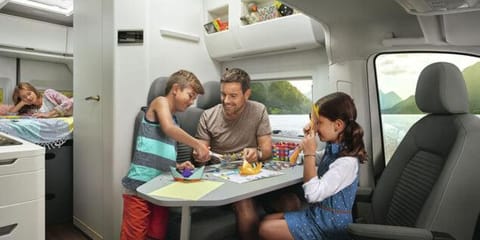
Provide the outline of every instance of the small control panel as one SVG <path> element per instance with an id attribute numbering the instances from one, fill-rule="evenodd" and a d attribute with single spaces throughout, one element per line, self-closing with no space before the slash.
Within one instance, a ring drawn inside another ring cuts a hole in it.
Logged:
<path id="1" fill-rule="evenodd" d="M 117 39 L 117 43 L 120 44 L 143 44 L 143 30 L 119 30 L 118 32 Z"/>

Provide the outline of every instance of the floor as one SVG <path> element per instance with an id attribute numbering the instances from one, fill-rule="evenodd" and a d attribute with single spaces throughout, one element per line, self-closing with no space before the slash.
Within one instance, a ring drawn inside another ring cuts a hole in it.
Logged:
<path id="1" fill-rule="evenodd" d="M 47 225 L 46 230 L 46 240 L 90 240 L 90 238 L 88 237 L 70 223 L 65 223 L 63 224 L 51 225 Z"/>

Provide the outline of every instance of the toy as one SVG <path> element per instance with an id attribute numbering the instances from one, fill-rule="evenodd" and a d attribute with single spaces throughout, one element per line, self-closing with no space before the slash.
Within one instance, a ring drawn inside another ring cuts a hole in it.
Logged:
<path id="1" fill-rule="evenodd" d="M 217 32 L 217 30 L 214 24 L 212 23 L 214 22 L 210 22 L 206 24 L 204 24 L 205 31 L 210 34 L 211 33 Z"/>
<path id="2" fill-rule="evenodd" d="M 214 26 L 217 31 L 223 31 L 228 29 L 228 22 L 226 21 L 222 21 L 221 19 L 217 18 L 212 21 L 212 22 Z"/>
<path id="3" fill-rule="evenodd" d="M 283 16 L 292 15 L 294 11 L 292 8 L 276 0 L 274 3 L 274 5 L 277 9 L 280 15 Z"/>
<path id="4" fill-rule="evenodd" d="M 185 169 L 181 170 L 173 167 L 170 167 L 171 173 L 174 180 L 177 181 L 187 182 L 200 181 L 203 175 L 204 170 L 204 166 L 201 166 L 203 167 L 192 169 Z"/>
<path id="5" fill-rule="evenodd" d="M 260 16 L 258 12 L 257 2 L 251 2 L 247 4 L 248 14 L 240 18 L 243 21 L 247 24 L 252 24 L 260 21 Z"/>
<path id="6" fill-rule="evenodd" d="M 291 155 L 289 160 L 290 164 L 290 166 L 295 166 L 297 163 L 297 159 L 299 155 L 302 150 L 302 149 L 299 145 L 294 151 L 292 155 Z"/>
<path id="7" fill-rule="evenodd" d="M 184 178 L 188 178 L 189 177 L 193 174 L 193 170 L 191 169 L 183 169 L 182 171 L 181 169 L 181 173 Z M 177 171 L 179 171 L 178 169 Z"/>
<path id="8" fill-rule="evenodd" d="M 238 152 L 236 153 L 228 153 L 223 155 L 223 159 L 226 161 L 235 161 L 242 160 L 243 158 L 243 152 Z"/>
<path id="9" fill-rule="evenodd" d="M 248 175 L 254 175 L 260 173 L 262 167 L 262 163 L 257 163 L 255 167 L 252 166 L 249 162 L 245 160 L 244 159 L 243 164 L 239 169 L 239 174 L 243 176 Z"/>

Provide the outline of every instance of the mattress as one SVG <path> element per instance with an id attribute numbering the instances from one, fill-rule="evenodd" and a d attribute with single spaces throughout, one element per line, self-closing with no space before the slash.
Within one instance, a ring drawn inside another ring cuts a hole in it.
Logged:
<path id="1" fill-rule="evenodd" d="M 0 116 L 0 131 L 23 139 L 42 146 L 48 149 L 59 148 L 68 140 L 73 139 L 73 131 L 74 127 L 73 122 L 73 117 L 47 118 L 37 118 L 21 116 Z"/>

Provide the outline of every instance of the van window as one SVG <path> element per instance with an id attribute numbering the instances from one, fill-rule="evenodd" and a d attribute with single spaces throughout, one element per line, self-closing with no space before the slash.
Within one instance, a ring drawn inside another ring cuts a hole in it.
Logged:
<path id="1" fill-rule="evenodd" d="M 274 135 L 289 137 L 300 137 L 304 134 L 302 130 L 305 124 L 309 122 L 309 115 L 312 104 L 312 79 L 306 79 L 304 80 L 256 80 L 251 82 L 252 95 L 251 95 L 250 99 L 263 103 L 266 107 L 268 112 L 272 129 Z"/>
<path id="2" fill-rule="evenodd" d="M 383 145 L 386 164 L 410 127 L 424 115 L 417 107 L 414 97 L 416 85 L 420 72 L 428 65 L 435 62 L 449 62 L 456 65 L 462 72 L 466 82 L 470 105 L 470 112 L 480 116 L 480 58 L 473 56 L 449 53 L 389 53 L 379 55 L 375 60 L 375 64 L 377 84 L 383 140 Z"/>

